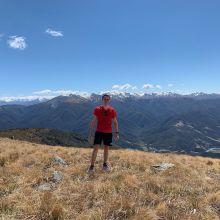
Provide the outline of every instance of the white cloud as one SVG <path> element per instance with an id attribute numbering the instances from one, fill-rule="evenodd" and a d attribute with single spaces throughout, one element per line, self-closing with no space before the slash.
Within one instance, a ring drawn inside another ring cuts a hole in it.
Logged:
<path id="1" fill-rule="evenodd" d="M 147 89 L 153 88 L 155 87 L 151 84 L 144 84 L 142 88 Z"/>
<path id="2" fill-rule="evenodd" d="M 7 42 L 9 46 L 10 47 L 14 49 L 18 49 L 23 50 L 27 47 L 27 45 L 25 41 L 25 37 L 10 36 Z"/>
<path id="3" fill-rule="evenodd" d="M 42 95 L 48 94 L 52 93 L 52 91 L 48 89 L 46 90 L 45 90 L 33 92 L 33 94 Z"/>
<path id="4" fill-rule="evenodd" d="M 174 85 L 170 83 L 169 85 L 168 83 L 168 87 L 173 87 Z"/>
<path id="5" fill-rule="evenodd" d="M 62 31 L 57 31 L 53 30 L 50 28 L 48 28 L 45 32 L 50 35 L 54 37 L 63 37 L 63 35 Z"/>
<path id="6" fill-rule="evenodd" d="M 126 90 L 132 88 L 132 85 L 131 85 L 127 83 L 128 84 L 120 85 L 113 85 L 112 88 L 113 89 Z"/>
<path id="7" fill-rule="evenodd" d="M 115 96 L 113 95 L 124 97 L 129 97 L 131 95 L 138 96 L 142 96 L 146 93 L 140 92 L 135 92 L 135 93 L 123 91 L 115 90 L 105 90 L 107 91 L 102 91 L 96 94 L 102 95 L 106 93 L 110 95 L 111 95 Z"/>
<path id="8" fill-rule="evenodd" d="M 155 88 L 161 89 L 162 88 L 161 85 L 155 85 Z"/>
<path id="9" fill-rule="evenodd" d="M 145 84 L 141 87 L 144 89 L 154 89 L 152 88 L 161 89 L 162 88 L 161 85 L 155 85 L 149 84 Z"/>

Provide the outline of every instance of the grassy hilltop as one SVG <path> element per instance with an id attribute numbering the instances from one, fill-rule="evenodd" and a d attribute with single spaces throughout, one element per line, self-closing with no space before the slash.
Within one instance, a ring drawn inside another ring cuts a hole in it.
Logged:
<path id="1" fill-rule="evenodd" d="M 80 135 L 73 132 L 68 132 L 56 129 L 42 128 L 21 128 L 17 129 L 11 129 L 0 131 L 0 137 L 8 138 L 13 139 L 24 141 L 32 142 L 33 143 L 50 145 L 55 146 L 55 145 L 66 146 L 66 147 L 71 146 L 75 146 L 88 147 L 88 143 L 86 139 Z"/>
<path id="2" fill-rule="evenodd" d="M 92 149 L 55 147 L 4 138 L 0 138 L 0 219 L 76 219 L 80 220 L 89 219 L 124 219 L 137 220 L 144 219 L 149 220 L 164 219 L 177 219 L 181 220 L 190 219 L 207 219 L 214 220 L 220 219 L 220 159 L 215 159 L 169 154 L 159 154 L 128 150 L 114 150 L 110 151 L 110 162 L 112 165 L 112 172 L 106 173 L 101 170 L 102 162 L 102 149 L 98 154 L 95 174 L 89 176 L 86 172 L 89 164 Z M 58 183 L 50 190 L 46 191 L 42 191 L 37 188 L 38 185 L 49 182 L 53 171 L 60 171 L 63 175 L 62 180 Z M 162 162 L 169 162 L 175 164 L 175 166 L 164 171 L 156 172 L 151 167 Z M 57 164 L 51 159 L 56 156 L 63 158 L 70 166 L 65 166 Z"/>

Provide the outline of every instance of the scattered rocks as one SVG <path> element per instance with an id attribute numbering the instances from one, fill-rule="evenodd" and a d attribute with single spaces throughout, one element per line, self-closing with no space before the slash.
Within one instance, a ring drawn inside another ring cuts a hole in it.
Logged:
<path id="1" fill-rule="evenodd" d="M 53 162 L 55 162 L 57 164 L 61 165 L 68 166 L 67 162 L 65 160 L 58 156 L 54 156 L 56 157 L 52 158 Z"/>
<path id="2" fill-rule="evenodd" d="M 170 163 L 164 163 L 166 162 L 158 164 L 157 165 L 153 165 L 152 168 L 156 171 L 160 171 L 165 170 L 174 166 L 176 166 L 174 164 Z"/>
<path id="3" fill-rule="evenodd" d="M 63 177 L 63 173 L 60 171 L 54 171 L 52 175 L 48 178 L 46 178 L 44 179 L 44 183 L 41 183 L 33 186 L 36 187 L 37 190 L 44 191 L 49 191 L 54 189 L 58 183 L 62 181 Z M 56 156 L 52 158 L 52 161 L 55 163 L 66 167 L 67 165 L 68 167 L 68 163 L 65 160 L 58 156 Z"/>
<path id="4" fill-rule="evenodd" d="M 35 186 L 37 190 L 42 191 L 48 191 L 52 190 L 57 186 L 55 185 L 62 181 L 63 177 L 63 173 L 59 171 L 54 171 L 51 177 L 48 178 L 48 182 L 39 184 L 40 185 Z"/>

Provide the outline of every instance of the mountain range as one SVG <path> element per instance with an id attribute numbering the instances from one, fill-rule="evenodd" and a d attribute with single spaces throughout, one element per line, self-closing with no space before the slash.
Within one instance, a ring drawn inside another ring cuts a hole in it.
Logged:
<path id="1" fill-rule="evenodd" d="M 174 93 L 164 93 L 160 94 L 154 93 L 150 94 L 112 93 L 110 105 L 117 109 L 121 140 L 119 144 L 124 147 L 155 151 L 172 151 L 186 153 L 204 153 L 213 149 L 220 147 L 220 94 L 195 93 L 187 95 L 182 95 Z M 54 98 L 37 104 L 13 105 L 4 105 L 0 106 L 0 130 L 15 128 L 54 128 L 77 133 L 86 137 L 88 133 L 89 126 L 92 116 L 94 107 L 101 104 L 101 94 L 92 94 L 88 97 L 71 94 L 67 96 L 59 96 Z"/>

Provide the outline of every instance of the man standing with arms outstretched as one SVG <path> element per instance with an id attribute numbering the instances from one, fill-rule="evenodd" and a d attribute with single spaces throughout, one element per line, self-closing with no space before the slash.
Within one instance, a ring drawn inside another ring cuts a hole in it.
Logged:
<path id="1" fill-rule="evenodd" d="M 94 127 L 97 125 L 95 135 L 94 141 L 93 145 L 94 145 L 93 151 L 92 153 L 91 164 L 88 171 L 90 173 L 94 172 L 94 167 L 98 150 L 103 140 L 104 146 L 104 154 L 103 169 L 104 171 L 108 171 L 110 170 L 110 166 L 108 160 L 109 145 L 110 146 L 112 146 L 112 135 L 113 137 L 112 128 L 112 122 L 113 120 L 115 135 L 115 141 L 117 142 L 119 139 L 119 135 L 117 118 L 117 114 L 115 109 L 109 105 L 110 97 L 107 93 L 102 96 L 102 104 L 101 106 L 97 106 L 94 110 L 94 116 L 91 122 L 89 134 L 89 141 L 91 144 L 91 139 Z"/>

